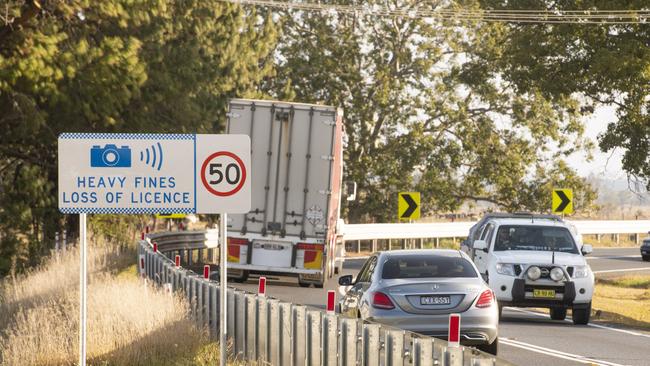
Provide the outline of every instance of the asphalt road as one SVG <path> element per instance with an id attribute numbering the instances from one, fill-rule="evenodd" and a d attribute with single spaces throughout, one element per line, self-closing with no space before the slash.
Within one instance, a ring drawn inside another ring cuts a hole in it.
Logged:
<path id="1" fill-rule="evenodd" d="M 500 344 L 499 357 L 521 366 L 572 365 L 650 365 L 650 332 L 644 332 L 612 326 L 595 322 L 585 326 L 574 326 L 571 321 L 553 321 L 545 314 L 527 309 L 505 308 L 500 325 Z M 589 263 L 596 276 L 616 276 L 639 273 L 650 273 L 650 262 L 642 262 L 638 248 L 598 248 L 588 258 Z M 267 276 L 267 295 L 289 301 L 324 308 L 326 303 L 326 290 L 338 290 L 336 279 L 329 281 L 324 289 L 300 288 L 295 278 Z M 366 259 L 360 258 L 351 258 L 345 261 L 343 274 L 356 274 Z M 257 278 L 252 278 L 246 283 L 232 285 L 252 292 L 257 291 Z"/>

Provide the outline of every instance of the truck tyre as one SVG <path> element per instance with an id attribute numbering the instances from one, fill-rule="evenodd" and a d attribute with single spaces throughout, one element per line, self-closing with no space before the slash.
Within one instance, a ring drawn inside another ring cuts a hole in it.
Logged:
<path id="1" fill-rule="evenodd" d="M 310 283 L 303 282 L 299 280 L 298 284 L 299 284 L 300 287 L 304 288 L 308 288 L 310 285 Z"/>
<path id="2" fill-rule="evenodd" d="M 492 343 L 488 344 L 480 345 L 477 347 L 479 350 L 493 355 L 496 356 L 498 351 L 498 336 Z"/>
<path id="3" fill-rule="evenodd" d="M 574 325 L 586 325 L 589 323 L 591 310 L 591 301 L 586 308 L 573 308 L 573 312 L 572 317 Z"/>
<path id="4" fill-rule="evenodd" d="M 550 308 L 550 316 L 552 320 L 565 320 L 567 314 L 567 310 L 566 308 L 554 307 L 555 308 Z"/>
<path id="5" fill-rule="evenodd" d="M 249 271 L 242 271 L 242 273 L 240 276 L 236 277 L 230 277 L 229 275 L 229 279 L 233 280 L 233 281 L 238 283 L 242 283 L 247 281 L 249 276 Z"/>

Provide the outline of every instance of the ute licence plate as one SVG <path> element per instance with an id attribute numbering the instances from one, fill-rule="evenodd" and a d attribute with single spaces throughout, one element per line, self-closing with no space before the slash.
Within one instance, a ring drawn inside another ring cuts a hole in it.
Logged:
<path id="1" fill-rule="evenodd" d="M 450 303 L 450 297 L 448 296 L 422 296 L 421 295 L 420 300 L 421 305 L 449 305 Z"/>
<path id="2" fill-rule="evenodd" d="M 533 297 L 536 298 L 554 298 L 555 296 L 555 290 L 537 289 L 533 289 Z"/>

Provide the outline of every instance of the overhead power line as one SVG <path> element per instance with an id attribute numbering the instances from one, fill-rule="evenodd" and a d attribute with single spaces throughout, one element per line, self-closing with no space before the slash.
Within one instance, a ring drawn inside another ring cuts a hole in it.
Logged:
<path id="1" fill-rule="evenodd" d="M 466 20 L 474 21 L 524 23 L 558 24 L 650 24 L 650 9 L 634 10 L 521 10 L 461 9 L 427 9 L 422 7 L 404 8 L 395 8 L 377 5 L 343 5 L 303 2 L 264 0 L 221 0 L 227 2 L 237 4 L 286 10 L 364 15 L 371 15 L 385 17 L 420 18 L 428 18 L 453 21 Z"/>

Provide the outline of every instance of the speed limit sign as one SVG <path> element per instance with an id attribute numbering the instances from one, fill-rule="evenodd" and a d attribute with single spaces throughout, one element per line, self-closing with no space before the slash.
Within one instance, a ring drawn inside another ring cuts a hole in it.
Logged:
<path id="1" fill-rule="evenodd" d="M 250 138 L 246 135 L 197 135 L 196 146 L 197 190 L 196 194 L 197 202 L 196 213 L 245 213 L 250 211 L 251 202 L 250 173 Z"/>

